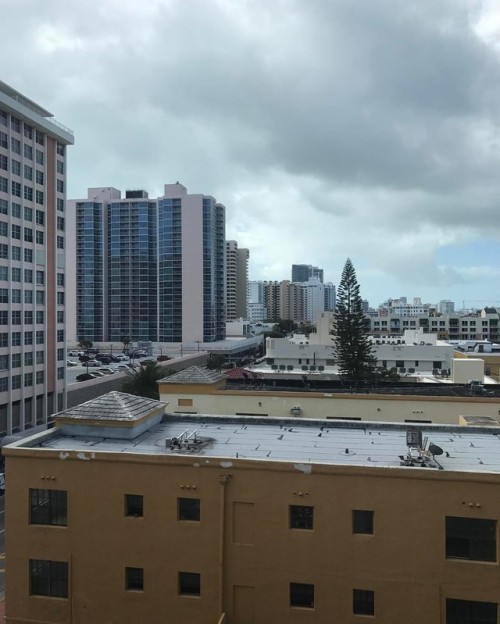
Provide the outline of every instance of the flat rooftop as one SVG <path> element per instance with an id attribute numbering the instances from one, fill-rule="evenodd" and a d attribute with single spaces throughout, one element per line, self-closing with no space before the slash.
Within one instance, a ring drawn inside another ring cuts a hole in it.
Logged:
<path id="1" fill-rule="evenodd" d="M 407 457 L 406 433 L 408 429 L 418 429 L 427 440 L 427 450 L 431 443 L 441 448 L 444 453 L 434 458 L 429 452 L 424 462 L 426 470 L 440 470 L 457 472 L 500 473 L 500 428 L 490 427 L 433 425 L 410 426 L 401 424 L 349 422 L 345 421 L 329 422 L 314 420 L 186 415 L 167 415 L 161 423 L 155 425 L 134 439 L 130 440 L 99 437 L 98 427 L 92 436 L 64 434 L 56 428 L 15 443 L 9 448 L 17 447 L 99 453 L 116 453 L 136 455 L 185 456 L 208 458 L 220 458 L 223 466 L 235 460 L 291 462 L 302 467 L 313 464 L 394 468 L 405 470 L 421 470 L 418 461 L 415 468 L 403 465 L 399 456 Z"/>

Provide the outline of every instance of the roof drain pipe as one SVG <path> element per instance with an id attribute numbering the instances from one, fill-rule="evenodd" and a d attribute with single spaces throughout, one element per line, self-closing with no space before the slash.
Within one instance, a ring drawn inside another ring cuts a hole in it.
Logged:
<path id="1" fill-rule="evenodd" d="M 219 599 L 218 606 L 219 616 L 218 624 L 223 624 L 225 620 L 224 603 L 224 560 L 225 538 L 225 502 L 226 486 L 231 475 L 219 475 L 220 493 L 220 501 L 219 536 L 219 551 L 218 555 L 219 579 Z"/>

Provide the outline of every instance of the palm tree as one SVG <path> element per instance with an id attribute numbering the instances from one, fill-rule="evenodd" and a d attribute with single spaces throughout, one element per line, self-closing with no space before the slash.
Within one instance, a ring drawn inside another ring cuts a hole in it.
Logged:
<path id="1" fill-rule="evenodd" d="M 166 371 L 158 366 L 156 362 L 148 362 L 144 364 L 141 364 L 139 368 L 127 371 L 127 378 L 123 385 L 123 392 L 134 395 L 159 400 L 158 380 L 172 374 L 173 371 Z"/>

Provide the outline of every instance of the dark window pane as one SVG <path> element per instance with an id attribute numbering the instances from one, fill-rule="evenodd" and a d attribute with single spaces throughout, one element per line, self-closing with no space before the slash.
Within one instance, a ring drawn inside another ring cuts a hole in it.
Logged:
<path id="1" fill-rule="evenodd" d="M 33 595 L 66 598 L 68 597 L 68 562 L 44 560 L 30 560 L 29 564 L 30 572 L 30 594 Z"/>
<path id="2" fill-rule="evenodd" d="M 144 572 L 143 568 L 129 567 L 125 567 L 125 573 L 126 589 L 131 590 L 142 591 L 144 587 Z"/>
<path id="3" fill-rule="evenodd" d="M 196 498 L 178 498 L 178 520 L 193 521 L 200 521 L 200 499 Z"/>
<path id="4" fill-rule="evenodd" d="M 30 524 L 39 524 L 63 526 L 67 525 L 67 491 L 36 489 L 30 489 Z"/>
<path id="5" fill-rule="evenodd" d="M 289 522 L 290 528 L 295 529 L 313 529 L 313 519 L 314 507 L 310 506 L 291 505 L 289 508 Z"/>
<path id="6" fill-rule="evenodd" d="M 314 608 L 314 584 L 294 583 L 290 583 L 290 606 L 293 607 Z"/>
<path id="7" fill-rule="evenodd" d="M 178 578 L 179 582 L 179 594 L 188 595 L 199 596 L 201 592 L 201 578 L 199 573 L 185 572 L 179 572 Z"/>
<path id="8" fill-rule="evenodd" d="M 453 517 L 446 517 L 446 557 L 482 561 L 496 561 L 497 557 L 496 552 L 496 520 Z"/>
<path id="9" fill-rule="evenodd" d="M 452 599 L 447 599 L 446 604 L 446 624 L 497 624 L 497 603 L 471 601 Z"/>
<path id="10" fill-rule="evenodd" d="M 353 613 L 360 615 L 374 615 L 375 610 L 374 607 L 374 592 L 370 590 L 353 589 Z"/>
<path id="11" fill-rule="evenodd" d="M 141 495 L 125 494 L 125 516 L 142 517 L 143 515 L 143 496 Z"/>
<path id="12" fill-rule="evenodd" d="M 373 534 L 374 518 L 374 512 L 367 510 L 353 510 L 352 514 L 353 532 L 355 534 Z"/>

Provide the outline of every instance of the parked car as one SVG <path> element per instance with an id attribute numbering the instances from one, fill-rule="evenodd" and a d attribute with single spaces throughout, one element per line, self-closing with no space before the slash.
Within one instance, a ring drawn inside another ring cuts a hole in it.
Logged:
<path id="1" fill-rule="evenodd" d="M 67 362 L 67 366 L 71 367 L 76 366 L 79 364 L 73 360 L 67 359 L 66 364 Z"/>
<path id="2" fill-rule="evenodd" d="M 0 495 L 3 495 L 5 492 L 5 473 L 0 473 Z"/>
<path id="3" fill-rule="evenodd" d="M 117 354 L 113 356 L 113 357 L 120 361 L 124 361 L 129 359 L 129 357 L 127 355 L 123 354 Z"/>
<path id="4" fill-rule="evenodd" d="M 93 379 L 97 378 L 96 377 L 94 374 L 90 373 L 83 373 L 76 376 L 76 381 L 80 381 L 79 382 L 88 380 Z"/>
<path id="5" fill-rule="evenodd" d="M 117 372 L 129 371 L 130 369 L 128 364 L 126 364 L 122 363 L 115 366 L 114 369 Z"/>
<path id="6" fill-rule="evenodd" d="M 157 362 L 167 361 L 173 358 L 169 357 L 171 356 L 163 355 L 159 355 L 161 356 L 157 356 Z"/>
<path id="7" fill-rule="evenodd" d="M 140 362 L 140 365 L 146 365 L 151 363 L 156 365 L 157 361 L 153 359 L 145 359 Z"/>
<path id="8" fill-rule="evenodd" d="M 89 367 L 101 367 L 102 365 L 100 361 L 96 360 L 88 360 L 85 364 Z"/>
<path id="9" fill-rule="evenodd" d="M 83 353 L 85 352 L 76 350 L 72 350 L 68 352 L 68 355 L 72 357 L 78 357 L 85 354 Z"/>
<path id="10" fill-rule="evenodd" d="M 96 372 L 101 372 L 105 375 L 115 374 L 116 372 L 116 371 L 109 367 L 102 367 L 97 370 L 99 371 L 93 371 Z"/>
<path id="11" fill-rule="evenodd" d="M 98 370 L 94 371 L 91 373 L 96 377 L 104 377 L 105 375 L 104 373 Z"/>

